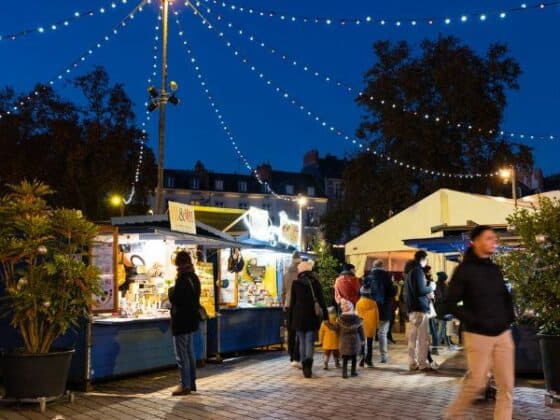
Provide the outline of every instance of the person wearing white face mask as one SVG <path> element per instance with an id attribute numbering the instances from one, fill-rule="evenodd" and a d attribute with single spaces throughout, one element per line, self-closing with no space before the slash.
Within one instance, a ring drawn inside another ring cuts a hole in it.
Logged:
<path id="1" fill-rule="evenodd" d="M 425 251 L 421 250 L 415 253 L 414 260 L 412 267 L 405 281 L 404 290 L 404 294 L 408 310 L 410 327 L 408 340 L 409 360 L 409 370 L 431 371 L 435 370 L 429 365 L 427 360 L 429 343 L 429 336 L 428 332 L 430 305 L 430 296 L 433 292 L 434 288 L 427 285 L 426 277 L 423 269 L 428 264 L 428 256 Z"/>

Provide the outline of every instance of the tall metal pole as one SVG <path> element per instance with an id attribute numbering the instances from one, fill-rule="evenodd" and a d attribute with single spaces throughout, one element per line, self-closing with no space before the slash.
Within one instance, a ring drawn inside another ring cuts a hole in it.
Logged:
<path id="1" fill-rule="evenodd" d="M 514 207 L 517 208 L 517 200 L 518 202 L 517 195 L 517 178 L 516 169 L 514 165 L 511 166 L 512 174 L 512 197 L 514 201 Z"/>
<path id="2" fill-rule="evenodd" d="M 159 137 L 158 160 L 157 176 L 156 199 L 156 214 L 161 214 L 164 212 L 163 199 L 164 168 L 165 140 L 165 122 L 166 106 L 168 99 L 168 94 L 166 90 L 167 80 L 167 58 L 168 36 L 168 24 L 169 0 L 161 0 L 162 4 L 162 58 L 161 81 L 159 112 Z"/>

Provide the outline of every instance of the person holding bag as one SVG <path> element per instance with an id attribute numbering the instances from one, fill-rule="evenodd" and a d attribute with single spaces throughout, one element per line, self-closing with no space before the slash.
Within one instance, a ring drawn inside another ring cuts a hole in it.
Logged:
<path id="1" fill-rule="evenodd" d="M 304 377 L 311 378 L 312 371 L 315 337 L 323 321 L 328 321 L 328 314 L 323 295 L 321 286 L 313 271 L 313 261 L 302 261 L 298 266 L 298 278 L 293 282 L 290 295 L 289 320 L 290 328 L 296 331 L 297 336 L 299 343 Z"/>
<path id="2" fill-rule="evenodd" d="M 177 268 L 177 274 L 175 285 L 169 289 L 168 294 L 171 305 L 171 325 L 175 355 L 180 374 L 180 383 L 172 392 L 173 396 L 187 395 L 196 391 L 196 362 L 193 343 L 193 335 L 199 328 L 199 324 L 203 315 L 200 303 L 201 285 L 194 269 L 190 255 L 184 251 L 180 251 L 175 258 L 175 264 Z"/>

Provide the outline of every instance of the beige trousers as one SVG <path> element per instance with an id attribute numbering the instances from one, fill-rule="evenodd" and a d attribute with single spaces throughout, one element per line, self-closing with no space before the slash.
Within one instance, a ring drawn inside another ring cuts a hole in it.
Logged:
<path id="1" fill-rule="evenodd" d="M 463 383 L 462 388 L 456 398 L 447 410 L 447 418 L 454 419 L 461 419 L 469 407 L 480 395 L 484 390 L 487 384 L 489 371 L 493 372 L 497 389 L 496 402 L 494 412 L 494 420 L 511 420 L 513 409 L 514 369 L 514 346 L 511 331 L 508 330 L 497 336 L 488 336 L 464 332 L 464 338 L 469 374 Z"/>
<path id="2" fill-rule="evenodd" d="M 409 331 L 408 342 L 409 364 L 411 366 L 416 366 L 421 369 L 428 368 L 429 366 L 427 360 L 428 349 L 429 345 L 429 321 L 428 314 L 420 312 L 413 312 L 409 314 Z"/>

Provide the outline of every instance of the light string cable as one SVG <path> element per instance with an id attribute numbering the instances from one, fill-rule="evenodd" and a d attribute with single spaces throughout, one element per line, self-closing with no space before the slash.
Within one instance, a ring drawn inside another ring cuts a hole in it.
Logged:
<path id="1" fill-rule="evenodd" d="M 193 10 L 194 14 L 200 18 L 202 24 L 212 31 L 216 32 L 218 36 L 232 52 L 234 56 L 238 57 L 262 82 L 305 115 L 318 123 L 328 131 L 358 146 L 360 150 L 370 152 L 377 157 L 393 164 L 414 172 L 427 175 L 431 175 L 435 177 L 456 178 L 482 178 L 500 175 L 498 171 L 489 173 L 452 173 L 426 168 L 394 158 L 385 153 L 377 151 L 353 136 L 347 134 L 319 115 L 313 112 L 293 95 L 269 78 L 244 56 L 229 40 L 225 38 L 224 33 L 218 30 L 190 1 L 187 5 Z"/>
<path id="2" fill-rule="evenodd" d="M 233 149 L 242 163 L 260 184 L 265 187 L 268 192 L 276 198 L 285 201 L 294 201 L 294 198 L 281 195 L 274 191 L 268 182 L 262 179 L 258 171 L 248 160 L 244 153 L 242 152 L 236 139 L 232 133 L 230 125 L 226 121 L 222 113 L 221 109 L 217 104 L 214 96 L 208 87 L 207 80 L 202 73 L 200 65 L 192 50 L 192 48 L 185 35 L 185 32 L 179 18 L 179 12 L 174 11 L 175 21 L 178 27 L 180 36 L 187 52 L 188 61 L 191 65 L 208 101 L 211 108 L 219 124 L 223 130 Z"/>
<path id="3" fill-rule="evenodd" d="M 221 21 L 236 34 L 255 44 L 289 65 L 302 71 L 307 74 L 323 81 L 328 84 L 333 84 L 351 96 L 365 97 L 366 93 L 339 78 L 308 64 L 301 61 L 293 56 L 286 53 L 264 41 L 261 37 L 247 31 L 221 15 L 215 15 L 216 21 Z M 481 134 L 495 134 L 512 139 L 537 141 L 538 140 L 548 141 L 555 140 L 560 140 L 560 135 L 552 135 L 534 134 L 528 133 L 526 129 L 521 132 L 515 131 L 485 129 L 473 126 L 473 124 L 464 122 L 454 122 L 440 115 L 436 115 L 418 111 L 409 107 L 398 105 L 387 100 L 370 95 L 367 100 L 372 103 L 377 103 L 388 108 L 396 109 L 410 116 L 437 124 L 443 123 L 450 128 L 459 129 L 463 129 Z M 214 13 L 211 8 L 206 7 L 206 11 L 209 15 Z M 198 0 L 195 5 L 198 7 L 202 4 Z"/>
<path id="4" fill-rule="evenodd" d="M 135 8 L 131 11 L 117 24 L 108 32 L 103 37 L 99 39 L 97 43 L 93 44 L 79 56 L 71 62 L 68 66 L 63 69 L 47 82 L 52 86 L 57 82 L 63 81 L 65 74 L 69 74 L 76 69 L 87 60 L 88 57 L 93 55 L 95 51 L 100 49 L 119 33 L 120 29 L 126 26 L 129 21 L 133 20 L 136 14 L 137 13 L 142 11 L 145 4 L 151 2 L 151 0 L 141 0 Z M 19 108 L 31 102 L 33 98 L 40 95 L 40 90 L 46 90 L 46 86 L 38 86 L 36 90 L 31 94 L 20 100 L 16 105 L 5 111 L 0 110 L 0 119 L 10 114 L 19 110 Z"/>
<path id="5" fill-rule="evenodd" d="M 136 165 L 134 179 L 132 183 L 130 192 L 127 198 L 123 199 L 124 205 L 129 205 L 132 201 L 135 195 L 136 190 L 136 186 L 139 181 L 144 158 L 145 145 L 148 135 L 147 133 L 148 127 L 152 119 L 150 111 L 147 108 L 148 104 L 147 102 L 144 103 L 145 109 L 144 119 L 141 124 L 141 129 L 142 135 L 140 139 L 139 153 Z M 159 52 L 159 42 L 160 38 L 159 36 L 160 24 L 162 17 L 161 8 L 159 8 L 156 25 L 154 27 L 154 44 L 152 50 L 153 53 L 150 74 L 147 79 L 147 89 L 155 82 L 157 75 Z"/>
<path id="6" fill-rule="evenodd" d="M 401 17 L 403 18 L 366 16 L 360 17 L 336 17 L 314 16 L 303 16 L 277 11 L 254 8 L 219 0 L 203 0 L 207 3 L 211 3 L 224 9 L 251 16 L 258 16 L 281 21 L 287 23 L 300 23 L 327 26 L 368 26 L 395 27 L 400 28 L 424 25 L 431 26 L 439 24 L 446 26 L 454 24 L 465 24 L 469 22 L 487 22 L 491 20 L 503 21 L 511 14 L 535 10 L 548 10 L 560 4 L 560 1 L 554 1 L 534 3 L 522 3 L 516 7 L 491 10 L 487 12 L 473 12 L 462 14 L 445 16 Z"/>
<path id="7" fill-rule="evenodd" d="M 70 27 L 72 23 L 80 20 L 84 20 L 84 18 L 92 17 L 104 14 L 109 11 L 117 9 L 120 5 L 124 5 L 128 3 L 128 0 L 116 0 L 110 2 L 108 5 L 100 8 L 74 12 L 71 16 L 58 20 L 49 24 L 36 26 L 36 27 L 5 34 L 0 34 L 0 41 L 15 41 L 34 34 L 43 34 L 56 31 L 61 29 Z"/>

